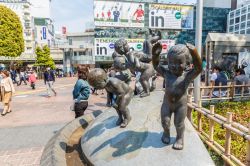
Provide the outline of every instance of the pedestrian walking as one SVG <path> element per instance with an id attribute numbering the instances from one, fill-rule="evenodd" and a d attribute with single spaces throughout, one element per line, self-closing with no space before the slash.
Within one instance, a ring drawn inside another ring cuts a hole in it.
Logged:
<path id="1" fill-rule="evenodd" d="M 29 81 L 30 85 L 34 91 L 35 88 L 36 78 L 35 72 L 34 74 L 34 71 L 31 71 L 31 74 L 29 76 Z"/>
<path id="2" fill-rule="evenodd" d="M 19 87 L 22 83 L 23 81 L 26 86 L 27 84 L 26 79 L 26 75 L 24 71 L 22 69 L 19 74 L 20 80 L 19 84 L 18 85 Z"/>
<path id="3" fill-rule="evenodd" d="M 88 105 L 88 100 L 90 93 L 90 87 L 87 81 L 87 77 L 89 70 L 86 66 L 78 66 L 77 71 L 78 69 L 78 79 L 75 85 L 73 90 L 74 108 L 75 114 L 75 118 L 77 118 L 83 115 L 85 110 L 87 109 Z"/>
<path id="4" fill-rule="evenodd" d="M 44 82 L 46 86 L 47 90 L 48 97 L 51 97 L 51 91 L 53 92 L 56 97 L 57 94 L 53 86 L 53 85 L 55 81 L 55 76 L 53 70 L 52 70 L 48 67 L 44 73 Z"/>
<path id="5" fill-rule="evenodd" d="M 12 111 L 11 108 L 11 100 L 13 93 L 15 93 L 14 85 L 13 84 L 12 80 L 9 76 L 9 72 L 7 70 L 3 70 L 5 71 L 2 71 L 1 76 L 2 74 L 1 87 L 1 100 L 4 106 L 3 112 L 0 114 L 3 116 L 7 115 L 6 114 L 11 112 Z"/>

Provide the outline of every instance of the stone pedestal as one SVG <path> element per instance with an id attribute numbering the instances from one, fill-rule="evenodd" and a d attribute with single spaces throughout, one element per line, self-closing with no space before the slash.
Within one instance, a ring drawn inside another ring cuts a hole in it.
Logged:
<path id="1" fill-rule="evenodd" d="M 152 92 L 149 97 L 143 98 L 133 98 L 129 106 L 132 118 L 132 120 L 128 126 L 124 129 L 117 126 L 115 124 L 118 117 L 115 110 L 111 109 L 105 112 L 96 118 L 93 123 L 88 126 L 85 133 L 82 137 L 81 142 L 82 150 L 89 162 L 96 166 L 182 166 L 213 166 L 214 164 L 207 151 L 195 130 L 187 119 L 185 120 L 186 128 L 185 133 L 184 150 L 177 151 L 171 148 L 175 140 L 176 132 L 173 123 L 171 129 L 171 145 L 166 145 L 161 142 L 161 138 L 163 130 L 161 126 L 160 111 L 164 93 L 161 91 Z"/>

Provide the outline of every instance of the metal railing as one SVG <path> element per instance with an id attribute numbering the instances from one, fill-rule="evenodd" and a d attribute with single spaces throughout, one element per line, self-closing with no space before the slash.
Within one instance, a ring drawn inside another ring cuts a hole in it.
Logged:
<path id="1" fill-rule="evenodd" d="M 203 108 L 200 100 L 198 104 L 193 103 L 191 95 L 188 95 L 188 111 L 187 116 L 190 121 L 197 130 L 202 140 L 206 143 L 208 147 L 214 150 L 217 154 L 221 156 L 225 163 L 225 165 L 229 165 L 234 166 L 234 165 L 245 166 L 250 166 L 250 122 L 248 126 L 249 127 L 246 127 L 238 123 L 232 121 L 233 116 L 231 112 L 227 112 L 227 118 L 224 117 L 215 113 L 214 109 L 214 105 L 210 105 L 210 110 Z M 234 133 L 238 136 L 243 137 L 243 139 L 247 141 L 247 146 L 246 163 L 244 163 L 237 158 L 232 154 L 231 153 L 231 137 L 232 133 Z M 225 138 L 225 143 L 224 147 L 222 146 L 214 140 L 214 129 L 215 123 L 219 124 L 226 131 Z M 202 117 L 206 117 L 209 121 L 209 133 L 206 133 L 202 128 Z M 193 110 L 197 111 L 198 115 L 197 116 L 197 125 L 194 124 L 192 117 L 192 110 Z"/>

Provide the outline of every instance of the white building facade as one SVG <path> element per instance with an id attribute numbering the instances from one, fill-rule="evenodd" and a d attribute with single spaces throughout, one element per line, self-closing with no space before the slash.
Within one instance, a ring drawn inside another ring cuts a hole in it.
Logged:
<path id="1" fill-rule="evenodd" d="M 250 4 L 247 4 L 234 10 L 229 13 L 228 16 L 227 31 L 228 33 L 241 34 L 250 34 Z"/>

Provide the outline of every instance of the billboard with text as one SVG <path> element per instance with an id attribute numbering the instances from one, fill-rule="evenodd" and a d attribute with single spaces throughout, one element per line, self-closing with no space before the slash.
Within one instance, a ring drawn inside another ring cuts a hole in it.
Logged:
<path id="1" fill-rule="evenodd" d="M 112 56 L 112 55 L 114 51 L 114 43 L 120 38 L 95 38 L 95 56 Z M 143 47 L 143 45 L 144 39 L 125 39 L 127 40 L 131 50 L 140 51 L 142 51 Z"/>
<path id="2" fill-rule="evenodd" d="M 178 5 L 160 4 L 150 4 L 149 7 L 149 28 L 164 29 L 193 29 L 193 19 L 194 13 L 193 6 Z"/>
<path id="3" fill-rule="evenodd" d="M 142 3 L 122 2 L 114 1 L 94 1 L 94 18 L 95 26 L 100 27 L 104 26 L 117 27 L 144 27 L 144 4 Z"/>

